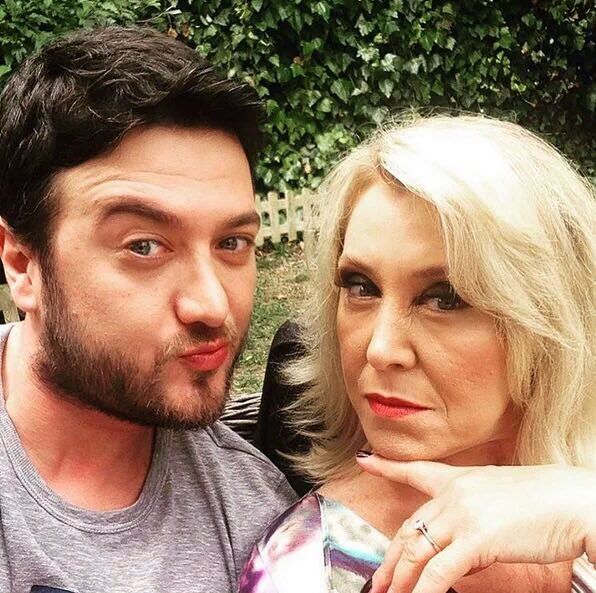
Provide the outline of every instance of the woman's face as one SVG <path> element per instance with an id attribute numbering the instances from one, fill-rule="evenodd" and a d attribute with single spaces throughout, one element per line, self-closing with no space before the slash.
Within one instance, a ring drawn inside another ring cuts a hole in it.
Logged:
<path id="1" fill-rule="evenodd" d="M 454 292 L 447 279 L 445 252 L 436 215 L 430 205 L 421 199 L 378 182 L 365 191 L 357 200 L 346 231 L 344 248 L 338 262 L 337 283 L 341 286 L 337 315 L 337 326 L 344 380 L 348 394 L 374 452 L 397 459 L 450 459 L 452 463 L 471 464 L 503 463 L 509 460 L 519 421 L 518 414 L 509 397 L 506 378 L 504 348 L 497 336 L 493 319 L 461 300 Z"/>

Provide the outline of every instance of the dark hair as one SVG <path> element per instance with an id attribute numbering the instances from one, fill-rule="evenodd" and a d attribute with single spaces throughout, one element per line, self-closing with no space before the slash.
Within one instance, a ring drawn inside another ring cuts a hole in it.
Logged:
<path id="1" fill-rule="evenodd" d="M 57 213 L 57 200 L 51 196 L 53 176 L 60 170 L 76 166 L 115 147 L 127 131 L 140 125 L 167 124 L 188 127 L 207 127 L 232 133 L 240 140 L 252 168 L 262 139 L 258 129 L 262 111 L 255 92 L 249 86 L 224 79 L 214 71 L 213 67 L 188 46 L 154 30 L 129 27 L 108 27 L 100 29 L 79 31 L 46 45 L 39 53 L 25 60 L 8 82 L 0 97 L 0 213 L 18 237 L 38 253 L 43 254 L 49 246 L 51 222 Z"/>

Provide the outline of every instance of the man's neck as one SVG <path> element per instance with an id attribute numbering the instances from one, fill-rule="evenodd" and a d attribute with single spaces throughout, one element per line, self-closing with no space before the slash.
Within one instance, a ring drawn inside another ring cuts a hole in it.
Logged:
<path id="1" fill-rule="evenodd" d="M 136 501 L 142 490 L 151 462 L 154 429 L 136 425 L 110 417 L 100 412 L 82 407 L 63 398 L 41 385 L 34 378 L 31 363 L 37 348 L 36 333 L 26 321 L 15 326 L 9 334 L 3 357 L 2 378 L 6 407 L 28 457 L 48 486 L 68 503 L 90 510 L 112 510 L 127 507 Z"/>

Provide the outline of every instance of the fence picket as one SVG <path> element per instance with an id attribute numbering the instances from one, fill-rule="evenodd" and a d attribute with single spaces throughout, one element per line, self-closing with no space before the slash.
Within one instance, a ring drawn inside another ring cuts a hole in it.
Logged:
<path id="1" fill-rule="evenodd" d="M 289 193 L 286 195 L 287 201 L 287 215 L 288 237 L 288 241 L 296 241 L 297 237 L 297 225 L 298 221 L 297 219 L 298 213 L 296 203 L 296 199 L 293 193 Z"/>
<path id="2" fill-rule="evenodd" d="M 256 195 L 256 207 L 262 222 L 256 241 L 257 246 L 262 246 L 267 239 L 274 244 L 280 243 L 285 236 L 289 242 L 297 240 L 300 231 L 304 240 L 307 259 L 313 255 L 315 238 L 318 226 L 318 218 L 316 210 L 316 201 L 315 194 L 307 190 L 303 190 L 301 194 L 297 195 L 289 192 L 281 198 L 279 192 L 269 191 L 265 197 Z M 285 211 L 285 218 L 282 223 L 281 217 Z"/>
<path id="3" fill-rule="evenodd" d="M 271 205 L 271 241 L 276 244 L 281 242 L 280 221 L 279 219 L 280 215 L 280 206 L 279 193 L 271 191 L 267 195 L 269 201 Z"/>

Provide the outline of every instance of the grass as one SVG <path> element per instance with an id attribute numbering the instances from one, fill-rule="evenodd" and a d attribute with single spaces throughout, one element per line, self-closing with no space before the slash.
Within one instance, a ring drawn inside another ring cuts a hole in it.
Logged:
<path id="1" fill-rule="evenodd" d="M 304 252 L 298 243 L 283 243 L 273 247 L 262 249 L 257 254 L 257 262 L 258 278 L 252 322 L 246 347 L 235 373 L 232 388 L 233 393 L 247 393 L 257 391 L 261 389 L 269 348 L 276 330 L 285 320 L 296 317 L 304 301 L 308 278 L 308 274 Z"/>

